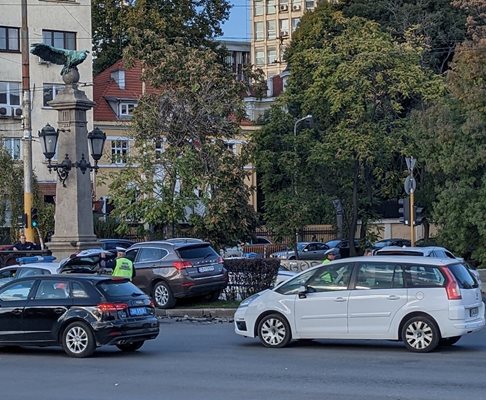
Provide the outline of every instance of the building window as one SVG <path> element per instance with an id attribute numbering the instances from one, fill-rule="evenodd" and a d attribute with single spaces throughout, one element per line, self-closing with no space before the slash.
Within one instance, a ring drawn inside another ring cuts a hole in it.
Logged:
<path id="1" fill-rule="evenodd" d="M 20 41 L 19 28 L 0 26 L 0 51 L 7 52 L 19 52 L 20 48 Z"/>
<path id="2" fill-rule="evenodd" d="M 264 40 L 264 23 L 263 21 L 261 22 L 256 22 L 255 25 L 255 39 L 258 40 Z"/>
<path id="3" fill-rule="evenodd" d="M 262 0 L 255 0 L 254 7 L 254 15 L 256 16 L 260 16 L 264 14 L 264 1 Z"/>
<path id="4" fill-rule="evenodd" d="M 43 30 L 43 42 L 54 47 L 72 50 L 76 50 L 76 32 L 55 31 L 47 30 Z"/>
<path id="5" fill-rule="evenodd" d="M 263 49 L 255 49 L 255 64 L 259 66 L 264 65 L 265 63 L 265 54 Z"/>
<path id="6" fill-rule="evenodd" d="M 55 98 L 59 93 L 61 91 L 64 89 L 64 85 L 58 84 L 52 84 L 48 83 L 43 85 L 43 106 L 45 107 L 49 107 L 51 106 L 47 103 L 49 102 Z"/>
<path id="7" fill-rule="evenodd" d="M 267 38 L 270 39 L 276 39 L 277 36 L 276 31 L 276 20 L 271 20 L 267 21 Z"/>
<path id="8" fill-rule="evenodd" d="M 267 13 L 268 15 L 277 13 L 276 12 L 276 0 L 267 0 Z"/>
<path id="9" fill-rule="evenodd" d="M 292 0 L 292 10 L 295 11 L 300 11 L 301 9 L 301 0 Z"/>
<path id="10" fill-rule="evenodd" d="M 19 82 L 4 82 L 0 81 L 0 107 L 5 106 L 20 106 L 20 93 L 21 91 Z"/>
<path id="11" fill-rule="evenodd" d="M 271 47 L 267 48 L 267 63 L 270 64 L 275 64 L 277 61 L 277 51 L 275 47 Z"/>
<path id="12" fill-rule="evenodd" d="M 111 145 L 112 163 L 120 165 L 121 164 L 125 164 L 127 161 L 129 143 L 128 139 L 115 139 L 111 141 Z"/>
<path id="13" fill-rule="evenodd" d="M 279 20 L 279 25 L 280 37 L 287 37 L 289 34 L 289 20 L 287 19 L 283 19 Z"/>
<path id="14" fill-rule="evenodd" d="M 313 10 L 314 8 L 314 1 L 312 0 L 306 0 L 305 3 L 306 9 L 309 10 Z"/>
<path id="15" fill-rule="evenodd" d="M 294 32 L 297 28 L 300 22 L 300 18 L 292 18 L 292 32 Z"/>
<path id="16" fill-rule="evenodd" d="M 16 160 L 20 160 L 21 150 L 21 142 L 20 138 L 4 138 L 3 137 L 2 142 L 4 148 L 11 157 L 12 159 Z"/>
<path id="17" fill-rule="evenodd" d="M 133 112 L 136 106 L 136 104 L 132 102 L 123 102 L 119 104 L 119 117 L 129 117 L 133 116 Z"/>

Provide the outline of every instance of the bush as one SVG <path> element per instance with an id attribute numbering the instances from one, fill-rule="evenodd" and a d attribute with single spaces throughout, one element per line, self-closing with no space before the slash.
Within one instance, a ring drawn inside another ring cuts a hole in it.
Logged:
<path id="1" fill-rule="evenodd" d="M 257 259 L 226 259 L 223 263 L 229 274 L 229 282 L 223 293 L 225 299 L 229 301 L 242 300 L 254 294 L 273 286 L 277 275 L 280 264 L 280 260 L 267 258 L 259 258 Z"/>

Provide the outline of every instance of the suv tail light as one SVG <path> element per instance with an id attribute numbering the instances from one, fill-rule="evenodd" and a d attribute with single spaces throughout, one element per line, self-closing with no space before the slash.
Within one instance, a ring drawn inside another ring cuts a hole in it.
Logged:
<path id="1" fill-rule="evenodd" d="M 176 269 L 181 270 L 187 268 L 192 267 L 192 263 L 188 261 L 175 261 L 174 260 L 173 265 Z"/>
<path id="2" fill-rule="evenodd" d="M 128 308 L 128 304 L 124 303 L 101 303 L 99 304 L 98 305 L 98 309 L 99 309 L 101 313 L 108 313 L 113 312 L 122 311 Z"/>
<path id="3" fill-rule="evenodd" d="M 458 300 L 462 299 L 462 297 L 459 286 L 454 276 L 451 272 L 447 267 L 441 267 L 441 271 L 443 272 L 446 277 L 447 281 L 446 286 L 446 292 L 449 300 Z"/>

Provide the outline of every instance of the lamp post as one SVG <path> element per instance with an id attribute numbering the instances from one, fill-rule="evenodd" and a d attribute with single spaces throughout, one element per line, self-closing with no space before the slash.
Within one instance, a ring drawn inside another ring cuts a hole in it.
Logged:
<path id="1" fill-rule="evenodd" d="M 47 124 L 38 133 L 41 143 L 43 153 L 48 162 L 48 166 L 49 171 L 54 170 L 56 171 L 60 180 L 64 187 L 66 187 L 65 181 L 67 179 L 72 168 L 79 168 L 83 175 L 89 169 L 96 172 L 99 168 L 97 164 L 102 155 L 104 144 L 106 137 L 105 133 L 98 128 L 96 128 L 87 135 L 91 151 L 91 155 L 95 162 L 93 166 L 85 158 L 84 153 L 81 154 L 81 159 L 73 163 L 69 157 L 69 154 L 66 153 L 62 162 L 53 164 L 51 161 L 56 152 L 57 143 L 59 136 L 59 130 L 54 129 L 51 125 Z M 62 130 L 62 132 L 66 132 L 68 130 Z"/>
<path id="2" fill-rule="evenodd" d="M 306 122 L 311 126 L 313 122 L 313 115 L 309 114 L 295 121 L 294 126 L 294 149 L 295 157 L 294 176 L 294 180 L 293 184 L 294 188 L 294 194 L 297 199 L 297 189 L 297 129 L 299 124 Z M 298 259 L 297 246 L 298 241 L 299 237 L 298 229 L 296 226 L 295 231 L 295 246 L 294 250 L 296 259 Z"/>

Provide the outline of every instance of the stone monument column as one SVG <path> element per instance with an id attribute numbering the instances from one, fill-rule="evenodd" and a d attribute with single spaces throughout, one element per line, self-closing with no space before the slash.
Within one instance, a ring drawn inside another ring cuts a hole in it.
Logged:
<path id="1" fill-rule="evenodd" d="M 59 135 L 57 147 L 57 157 L 60 164 L 67 154 L 73 165 L 64 184 L 58 181 L 56 187 L 55 212 L 55 229 L 54 234 L 47 246 L 59 260 L 86 248 L 100 247 L 93 230 L 92 191 L 89 168 L 83 173 L 79 168 L 75 168 L 75 163 L 80 161 L 83 157 L 89 161 L 88 137 L 86 112 L 96 104 L 87 98 L 84 92 L 78 89 L 77 84 L 80 75 L 76 69 L 72 69 L 69 73 L 63 75 L 63 79 L 66 84 L 65 88 L 48 104 L 58 112 L 58 123 Z"/>

